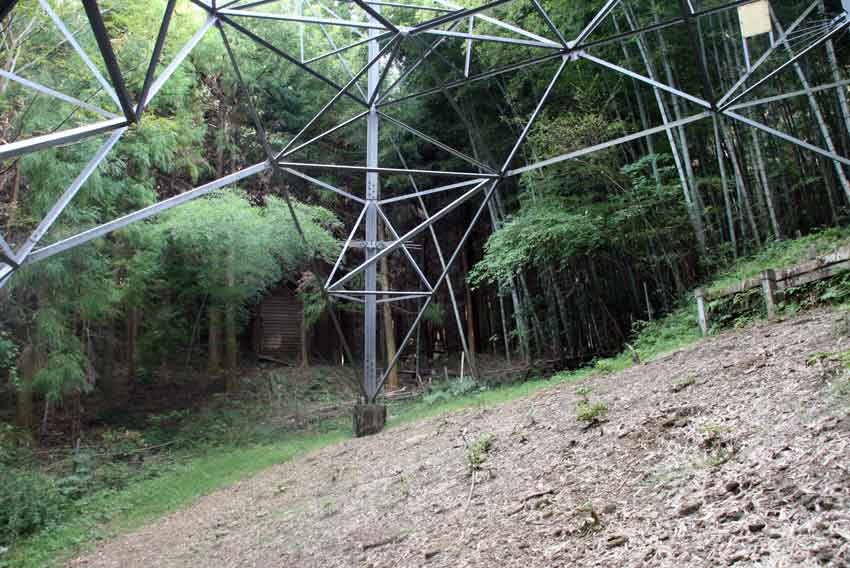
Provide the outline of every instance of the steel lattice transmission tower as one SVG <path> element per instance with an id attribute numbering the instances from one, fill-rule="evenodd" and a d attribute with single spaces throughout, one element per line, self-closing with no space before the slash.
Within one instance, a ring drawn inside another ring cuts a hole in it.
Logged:
<path id="1" fill-rule="evenodd" d="M 817 48 L 833 40 L 850 25 L 850 0 L 841 0 L 826 17 L 819 13 L 820 0 L 809 2 L 783 30 L 767 0 L 674 0 L 651 23 L 637 21 L 626 0 L 599 1 L 595 13 L 575 37 L 568 37 L 538 0 L 492 0 L 468 9 L 446 0 L 351 1 L 311 0 L 190 0 L 206 16 L 202 25 L 167 65 L 159 66 L 177 1 L 168 0 L 140 93 L 129 93 L 97 0 L 80 0 L 107 74 L 106 78 L 48 1 L 37 1 L 115 105 L 113 111 L 101 108 L 8 71 L 1 71 L 4 77 L 34 91 L 93 112 L 101 118 L 79 126 L 0 145 L 0 161 L 106 134 L 107 139 L 30 236 L 15 246 L 0 235 L 0 281 L 5 282 L 19 267 L 40 261 L 219 189 L 265 172 L 280 180 L 294 177 L 342 196 L 361 211 L 323 287 L 335 301 L 352 301 L 364 304 L 364 366 L 362 392 L 365 403 L 373 403 L 441 285 L 452 286 L 449 273 L 469 237 L 503 180 L 657 134 L 666 134 L 702 120 L 712 120 L 720 156 L 720 121 L 739 123 L 831 159 L 839 169 L 850 165 L 848 158 L 837 154 L 833 146 L 802 140 L 746 115 L 748 109 L 849 84 L 846 80 L 758 99 L 750 96 Z M 266 155 L 263 161 L 157 203 L 69 237 L 45 242 L 45 235 L 124 134 L 144 117 L 147 107 L 206 34 L 219 32 L 256 128 L 256 137 Z M 517 163 L 520 152 L 566 67 L 585 61 L 604 71 L 620 74 L 697 110 L 674 120 L 662 113 L 663 124 L 523 166 Z M 497 163 L 487 163 L 389 114 L 391 107 L 548 63 L 558 65 L 508 154 Z M 334 90 L 335 94 L 282 149 L 274 149 L 251 97 L 252 86 L 245 83 L 229 37 L 239 34 Z M 756 60 L 749 60 L 746 28 L 742 33 L 747 62 L 737 81 L 723 88 L 709 70 L 701 21 L 747 7 L 767 13 L 774 22 L 755 22 L 770 29 L 770 39 Z M 601 48 L 642 41 L 648 35 L 678 26 L 687 30 L 699 87 L 696 93 L 662 80 L 648 62 L 643 72 L 598 56 Z M 399 147 L 394 148 L 402 167 L 381 166 L 381 127 L 390 125 L 461 160 L 469 169 L 454 171 L 437 171 L 409 168 Z M 377 368 L 377 310 L 379 303 L 417 299 L 419 310 L 400 347 L 382 371 Z M 365 164 L 352 165 L 294 161 L 293 157 L 329 135 L 360 123 L 366 130 Z M 302 53 L 289 53 L 252 30 L 247 22 L 261 21 L 319 29 L 328 42 L 328 51 L 309 59 Z M 438 47 L 446 41 L 461 41 L 466 51 L 465 64 L 455 77 L 437 77 L 439 86 L 417 92 L 404 88 L 411 74 L 425 70 L 438 75 L 431 60 L 439 57 Z M 377 265 L 391 254 L 402 254 L 421 286 L 408 290 L 385 290 L 378 286 Z M 492 43 L 515 46 L 522 59 L 502 67 L 474 70 L 474 46 Z M 446 250 L 434 226 L 464 204 L 472 204 L 474 213 L 462 228 L 460 241 Z M 385 211 L 391 204 L 413 200 L 424 213 L 424 219 L 406 231 L 397 232 Z M 534 33 L 498 16 L 500 6 L 522 4 L 541 21 L 546 34 Z M 307 133 L 342 100 L 355 103 L 361 112 L 329 129 L 307 138 Z M 411 250 L 411 242 L 421 234 L 432 239 L 440 263 L 431 279 Z M 324 170 L 365 176 L 365 195 L 359 196 L 318 178 Z M 381 180 L 388 175 L 408 177 L 410 192 L 382 198 Z M 333 26 L 353 30 L 358 39 L 339 47 L 327 30 Z M 317 68 L 318 62 L 339 58 L 343 74 L 330 78 Z M 343 59 L 347 53 L 366 46 L 366 64 L 355 70 Z M 36 0 L 1 0 L 0 24 L 17 5 Z M 449 295 L 464 349 L 468 349 L 453 291 Z M 430 211 L 425 203 L 428 198 L 450 195 L 450 202 Z M 416 25 L 403 26 L 393 21 L 393 14 L 415 14 Z M 416 183 L 421 177 L 447 179 L 444 185 L 425 188 Z M 401 62 L 401 47 L 416 45 L 420 56 Z M 354 249 L 364 253 L 363 261 L 350 265 L 345 261 Z M 615 18 L 630 25 L 613 33 L 609 29 Z M 383 241 L 378 237 L 381 224 L 389 235 Z M 341 343 L 348 344 L 334 315 Z M 485 26 L 490 33 L 477 32 L 476 25 Z"/>

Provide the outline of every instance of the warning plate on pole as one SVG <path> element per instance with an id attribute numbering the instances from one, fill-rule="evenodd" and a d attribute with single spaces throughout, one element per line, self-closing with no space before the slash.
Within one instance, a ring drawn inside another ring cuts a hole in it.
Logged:
<path id="1" fill-rule="evenodd" d="M 738 7 L 738 12 L 742 33 L 744 38 L 748 38 L 772 32 L 772 26 L 770 16 L 770 9 L 768 0 L 757 0 L 757 1 Z"/>

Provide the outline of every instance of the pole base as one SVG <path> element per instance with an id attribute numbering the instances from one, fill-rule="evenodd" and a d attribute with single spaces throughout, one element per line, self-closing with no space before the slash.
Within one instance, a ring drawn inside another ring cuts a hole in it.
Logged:
<path id="1" fill-rule="evenodd" d="M 355 406 L 353 410 L 353 429 L 355 437 L 363 437 L 373 435 L 382 431 L 386 423 L 387 411 L 386 405 L 370 404 L 361 404 Z"/>

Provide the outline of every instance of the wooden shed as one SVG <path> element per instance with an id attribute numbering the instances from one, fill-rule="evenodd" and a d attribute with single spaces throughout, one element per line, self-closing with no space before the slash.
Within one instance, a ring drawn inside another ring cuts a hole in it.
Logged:
<path id="1" fill-rule="evenodd" d="M 301 338 L 303 306 L 296 294 L 294 289 L 287 285 L 282 284 L 269 292 L 255 308 L 253 325 L 254 349 L 258 356 L 267 357 L 278 360 L 295 362 L 299 360 L 301 347 Z"/>

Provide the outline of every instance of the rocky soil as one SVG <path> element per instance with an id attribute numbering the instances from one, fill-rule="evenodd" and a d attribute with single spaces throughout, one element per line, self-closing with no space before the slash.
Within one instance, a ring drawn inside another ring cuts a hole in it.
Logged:
<path id="1" fill-rule="evenodd" d="M 99 546 L 94 552 L 71 563 L 78 567 L 420 567 L 689 566 L 850 566 L 850 401 L 836 395 L 833 383 L 847 378 L 839 373 L 836 353 L 850 348 L 844 324 L 836 313 L 822 311 L 777 324 L 729 332 L 646 365 L 572 385 L 562 385 L 498 407 L 471 409 L 394 429 L 368 439 L 352 440 L 282 465 L 202 499 L 189 508 Z"/>

